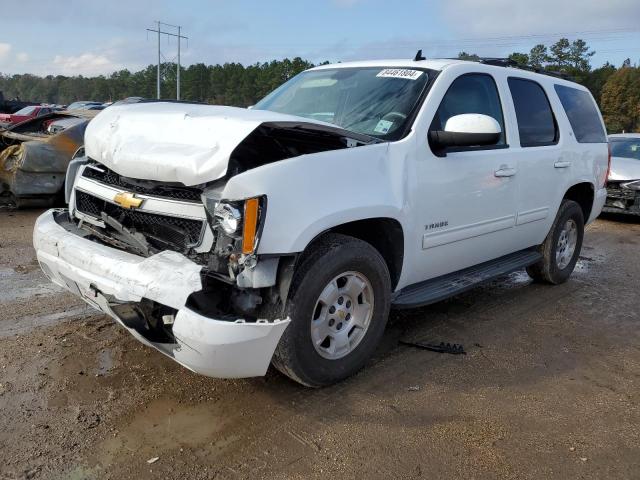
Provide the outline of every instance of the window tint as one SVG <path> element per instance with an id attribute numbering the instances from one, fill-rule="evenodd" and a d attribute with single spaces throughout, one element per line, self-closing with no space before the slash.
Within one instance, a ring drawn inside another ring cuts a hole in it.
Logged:
<path id="1" fill-rule="evenodd" d="M 485 114 L 494 118 L 500 125 L 502 133 L 500 140 L 497 145 L 505 145 L 504 123 L 502 109 L 496 85 L 492 77 L 486 74 L 465 74 L 456 79 L 448 89 L 437 111 L 430 130 L 443 130 L 448 119 L 457 115 L 471 113 Z"/>
<path id="2" fill-rule="evenodd" d="M 590 94 L 585 91 L 561 85 L 555 85 L 554 87 L 565 111 L 567 115 L 576 139 L 580 143 L 604 143 L 607 141 L 605 132 L 601 123 L 596 106 Z"/>
<path id="3" fill-rule="evenodd" d="M 557 142 L 558 136 L 555 119 L 545 92 L 539 84 L 533 81 L 509 77 L 508 82 L 515 107 L 521 146 L 526 147 L 549 145 Z"/>

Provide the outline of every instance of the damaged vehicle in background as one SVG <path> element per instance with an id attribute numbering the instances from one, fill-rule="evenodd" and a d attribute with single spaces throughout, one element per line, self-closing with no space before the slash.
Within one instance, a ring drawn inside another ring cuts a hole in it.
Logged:
<path id="1" fill-rule="evenodd" d="M 640 133 L 609 135 L 609 140 L 611 152 L 611 168 L 607 185 L 607 201 L 602 211 L 610 213 L 619 213 L 640 215 Z"/>
<path id="2" fill-rule="evenodd" d="M 55 112 L 40 116 L 14 126 L 0 133 L 0 204 L 14 204 L 18 207 L 37 206 L 50 206 L 56 203 L 62 204 L 64 196 L 64 182 L 68 165 L 74 155 L 84 142 L 84 133 L 88 123 L 99 112 L 87 110 L 70 112 Z"/>
<path id="3" fill-rule="evenodd" d="M 27 106 L 16 112 L 11 114 L 0 114 L 0 128 L 7 128 L 12 125 L 20 123 L 33 118 L 45 115 L 58 110 L 58 107 L 52 106 L 37 105 L 35 106 Z"/>
<path id="4" fill-rule="evenodd" d="M 114 318 L 135 337 L 193 371 L 215 377 L 264 376 L 270 363 L 297 382 L 314 387 L 329 385 L 359 371 L 382 339 L 390 307 L 411 308 L 435 302 L 522 267 L 536 280 L 558 285 L 569 278 L 579 257 L 585 225 L 597 217 L 605 201 L 608 152 L 604 123 L 587 88 L 565 80 L 502 65 L 454 60 L 425 60 L 419 55 L 414 59 L 346 63 L 316 67 L 293 78 L 250 109 L 162 102 L 110 106 L 89 123 L 85 137 L 85 155 L 70 162 L 66 183 L 70 196 L 69 209 L 51 209 L 39 217 L 34 228 L 34 244 L 42 270 L 48 278 Z"/>
<path id="5" fill-rule="evenodd" d="M 103 102 L 89 101 L 77 101 L 72 103 L 67 106 L 67 110 L 71 111 L 72 110 L 93 110 L 97 109 L 100 110 L 103 106 Z"/>

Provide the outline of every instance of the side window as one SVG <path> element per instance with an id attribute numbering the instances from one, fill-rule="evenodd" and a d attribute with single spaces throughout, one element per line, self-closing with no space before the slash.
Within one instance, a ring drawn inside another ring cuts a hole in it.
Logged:
<path id="1" fill-rule="evenodd" d="M 513 99 L 518 126 L 521 147 L 530 147 L 550 145 L 557 143 L 559 136 L 556 121 L 546 94 L 539 83 L 529 80 L 510 77 L 507 82 Z"/>
<path id="2" fill-rule="evenodd" d="M 502 109 L 496 84 L 493 78 L 487 74 L 472 74 L 461 75 L 452 83 L 442 100 L 431 125 L 431 130 L 443 130 L 448 119 L 457 115 L 471 113 L 483 114 L 494 118 L 500 125 L 502 133 L 500 139 L 496 145 L 501 146 L 505 145 L 504 121 Z M 494 145 L 488 148 L 495 148 Z"/>
<path id="3" fill-rule="evenodd" d="M 555 90 L 566 113 L 574 133 L 576 140 L 580 143 L 606 143 L 607 139 L 594 100 L 588 92 L 574 88 L 561 85 L 554 85 Z"/>

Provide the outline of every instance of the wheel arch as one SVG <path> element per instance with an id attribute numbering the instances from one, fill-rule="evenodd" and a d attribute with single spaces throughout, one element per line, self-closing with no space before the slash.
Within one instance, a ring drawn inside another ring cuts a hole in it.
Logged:
<path id="1" fill-rule="evenodd" d="M 585 224 L 587 223 L 590 217 L 594 202 L 595 196 L 595 188 L 593 184 L 589 182 L 582 182 L 573 185 L 564 193 L 563 200 L 573 200 L 581 207 L 583 214 Z"/>
<path id="2" fill-rule="evenodd" d="M 376 217 L 351 221 L 333 226 L 316 235 L 307 246 L 308 248 L 325 235 L 329 233 L 339 233 L 357 238 L 370 244 L 379 252 L 385 261 L 390 275 L 392 290 L 396 287 L 401 276 L 404 258 L 404 232 L 402 226 L 398 220 L 388 217 Z"/>

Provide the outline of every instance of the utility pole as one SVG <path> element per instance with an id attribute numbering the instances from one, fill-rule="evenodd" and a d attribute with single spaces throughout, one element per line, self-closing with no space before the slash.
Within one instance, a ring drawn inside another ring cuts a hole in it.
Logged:
<path id="1" fill-rule="evenodd" d="M 158 34 L 157 39 L 158 40 L 157 45 L 158 50 L 157 54 L 158 58 L 157 73 L 157 99 L 159 100 L 161 97 L 161 46 L 160 42 L 161 36 L 160 22 L 157 20 L 157 30 Z"/>
<path id="2" fill-rule="evenodd" d="M 156 21 L 157 29 L 151 29 L 147 28 L 147 31 L 157 33 L 158 43 L 158 54 L 157 77 L 157 99 L 161 99 L 161 49 L 160 45 L 161 35 L 166 35 L 169 37 L 176 37 L 178 42 L 177 69 L 176 99 L 180 101 L 180 72 L 181 66 L 180 62 L 181 46 L 181 39 L 188 39 L 188 37 L 181 35 L 181 26 L 174 25 Z M 161 27 L 162 25 L 173 28 L 177 28 L 178 34 L 162 31 Z"/>
<path id="3" fill-rule="evenodd" d="M 181 68 L 180 57 L 180 43 L 181 37 L 180 39 L 181 26 L 178 26 L 178 44 L 177 65 L 177 83 L 176 98 L 179 102 L 180 98 L 180 72 Z"/>

